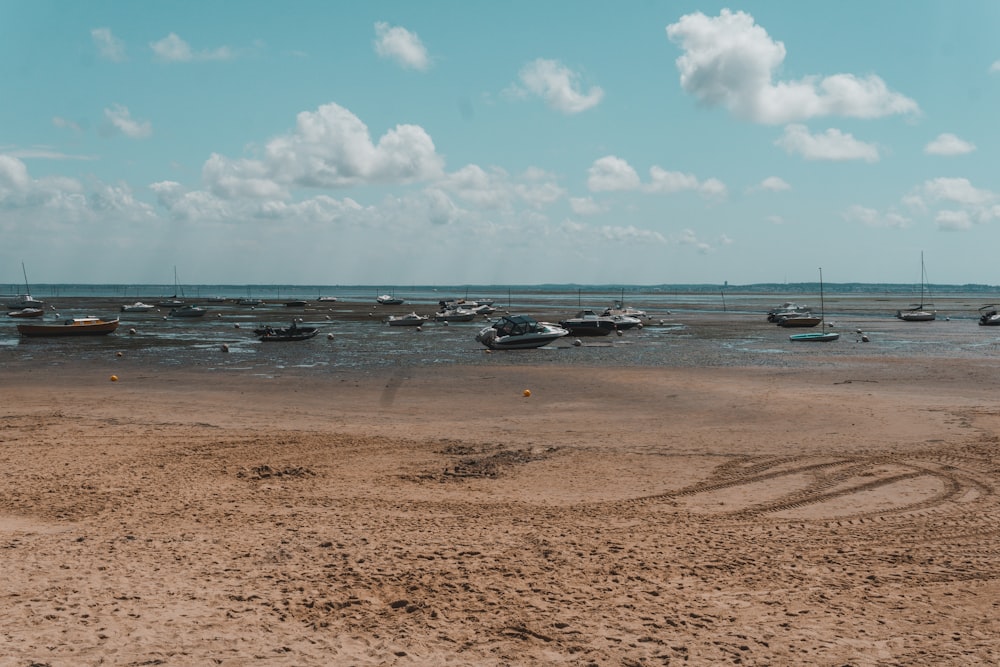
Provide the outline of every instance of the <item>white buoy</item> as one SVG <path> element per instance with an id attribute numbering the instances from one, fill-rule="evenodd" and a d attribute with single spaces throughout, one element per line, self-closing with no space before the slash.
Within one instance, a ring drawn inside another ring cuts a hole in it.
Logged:
<path id="1" fill-rule="evenodd" d="M 334 335 L 332 333 L 328 333 L 327 335 L 327 339 L 332 341 L 334 339 Z"/>
<path id="2" fill-rule="evenodd" d="M 229 348 L 227 344 L 223 343 L 221 346 L 221 350 L 223 353 L 227 353 L 229 352 Z"/>
<path id="3" fill-rule="evenodd" d="M 240 328 L 240 324 L 239 323 L 235 323 L 234 326 L 234 328 L 238 329 Z"/>
<path id="4" fill-rule="evenodd" d="M 129 333 L 131 335 L 135 335 L 136 333 L 136 329 L 134 328 L 130 328 Z"/>
<path id="5" fill-rule="evenodd" d="M 618 336 L 622 336 L 623 334 L 622 330 L 620 329 L 616 329 L 616 333 Z"/>
<path id="6" fill-rule="evenodd" d="M 573 341 L 573 345 L 578 347 L 582 345 L 582 341 L 578 338 Z"/>

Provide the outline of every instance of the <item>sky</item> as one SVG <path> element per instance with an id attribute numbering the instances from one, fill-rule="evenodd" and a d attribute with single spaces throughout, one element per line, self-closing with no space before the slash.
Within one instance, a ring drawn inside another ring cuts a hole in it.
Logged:
<path id="1" fill-rule="evenodd" d="M 837 2 L 504 1 L 265 1 L 0 0 L 0 284 L 36 283 L 153 284 L 202 284 L 398 285 L 531 284 L 749 284 L 817 281 L 838 282 L 918 283 L 923 256 L 930 283 L 1000 285 L 1000 4 L 992 0 L 844 0 Z"/>

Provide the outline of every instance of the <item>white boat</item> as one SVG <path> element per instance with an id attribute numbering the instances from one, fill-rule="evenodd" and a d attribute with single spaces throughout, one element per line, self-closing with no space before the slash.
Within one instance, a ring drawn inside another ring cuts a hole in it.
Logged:
<path id="1" fill-rule="evenodd" d="M 767 321 L 772 322 L 777 322 L 780 318 L 801 315 L 811 315 L 811 309 L 809 306 L 796 304 L 791 302 L 785 302 L 767 312 Z"/>
<path id="2" fill-rule="evenodd" d="M 319 302 L 337 302 L 338 298 L 335 296 L 319 296 L 318 299 Z"/>
<path id="3" fill-rule="evenodd" d="M 154 309 L 156 307 L 152 304 L 148 304 L 138 301 L 131 304 L 121 305 L 121 312 L 148 312 Z"/>
<path id="4" fill-rule="evenodd" d="M 263 304 L 263 301 L 260 299 L 249 297 L 245 297 L 237 299 L 237 305 L 252 306 L 258 306 Z"/>
<path id="5" fill-rule="evenodd" d="M 419 326 L 431 319 L 427 316 L 419 315 L 414 312 L 408 314 L 403 316 L 390 316 L 385 320 L 388 325 L 393 326 Z"/>
<path id="6" fill-rule="evenodd" d="M 22 310 L 28 308 L 35 308 L 44 309 L 44 301 L 35 298 L 31 296 L 24 264 L 22 261 L 22 272 L 24 276 L 26 289 L 24 294 L 19 295 L 14 299 L 6 304 L 8 309 L 15 310 Z"/>
<path id="7" fill-rule="evenodd" d="M 490 349 L 530 349 L 544 346 L 559 338 L 570 334 L 568 330 L 554 324 L 543 322 L 539 322 L 528 316 L 520 315 L 516 316 L 505 316 L 490 326 L 482 329 L 476 336 L 476 340 Z"/>
<path id="8" fill-rule="evenodd" d="M 477 316 L 477 312 L 461 308 L 447 309 L 435 313 L 434 318 L 436 321 L 449 322 L 466 322 L 474 320 Z"/>
<path id="9" fill-rule="evenodd" d="M 936 311 L 926 308 L 927 304 L 924 303 L 924 294 L 926 287 L 926 274 L 923 253 L 921 253 L 921 284 L 920 303 L 914 304 L 908 309 L 901 309 L 897 311 L 896 316 L 900 320 L 912 322 L 923 321 L 934 321 L 936 318 Z"/>
<path id="10" fill-rule="evenodd" d="M 182 318 L 192 318 L 201 317 L 206 314 L 207 310 L 198 306 L 192 305 L 185 305 L 180 307 L 172 309 L 169 313 L 169 317 Z"/>
<path id="11" fill-rule="evenodd" d="M 998 312 L 996 304 L 990 304 L 980 308 L 979 326 L 993 326 L 1000 325 L 1000 312 Z"/>
<path id="12" fill-rule="evenodd" d="M 394 297 L 393 295 L 384 294 L 386 295 L 381 295 L 376 298 L 377 303 L 384 305 L 401 305 L 405 302 L 403 299 Z"/>

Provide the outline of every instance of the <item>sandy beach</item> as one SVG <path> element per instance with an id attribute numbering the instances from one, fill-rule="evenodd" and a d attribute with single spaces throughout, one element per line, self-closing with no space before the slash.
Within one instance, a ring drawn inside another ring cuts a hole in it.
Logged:
<path id="1" fill-rule="evenodd" d="M 494 364 L 325 374 L 284 372 L 271 377 L 128 366 L 128 358 L 55 367 L 39 363 L 10 364 L 0 377 L 0 561 L 5 580 L 0 592 L 0 665 L 868 665 L 989 665 L 1000 660 L 999 377 L 988 364 L 964 359 L 871 357 L 825 360 L 818 351 L 808 367 L 642 368 Z"/>

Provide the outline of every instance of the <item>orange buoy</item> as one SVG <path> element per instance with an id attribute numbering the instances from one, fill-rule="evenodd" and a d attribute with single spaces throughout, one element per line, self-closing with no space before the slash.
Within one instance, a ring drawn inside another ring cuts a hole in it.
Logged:
<path id="1" fill-rule="evenodd" d="M 118 376 L 116 375 L 111 375 L 110 377 L 110 381 L 115 382 L 119 381 L 118 380 Z"/>
<path id="2" fill-rule="evenodd" d="M 525 397 L 529 397 L 531 396 L 531 392 L 530 389 L 524 389 L 523 392 L 523 396 Z"/>

